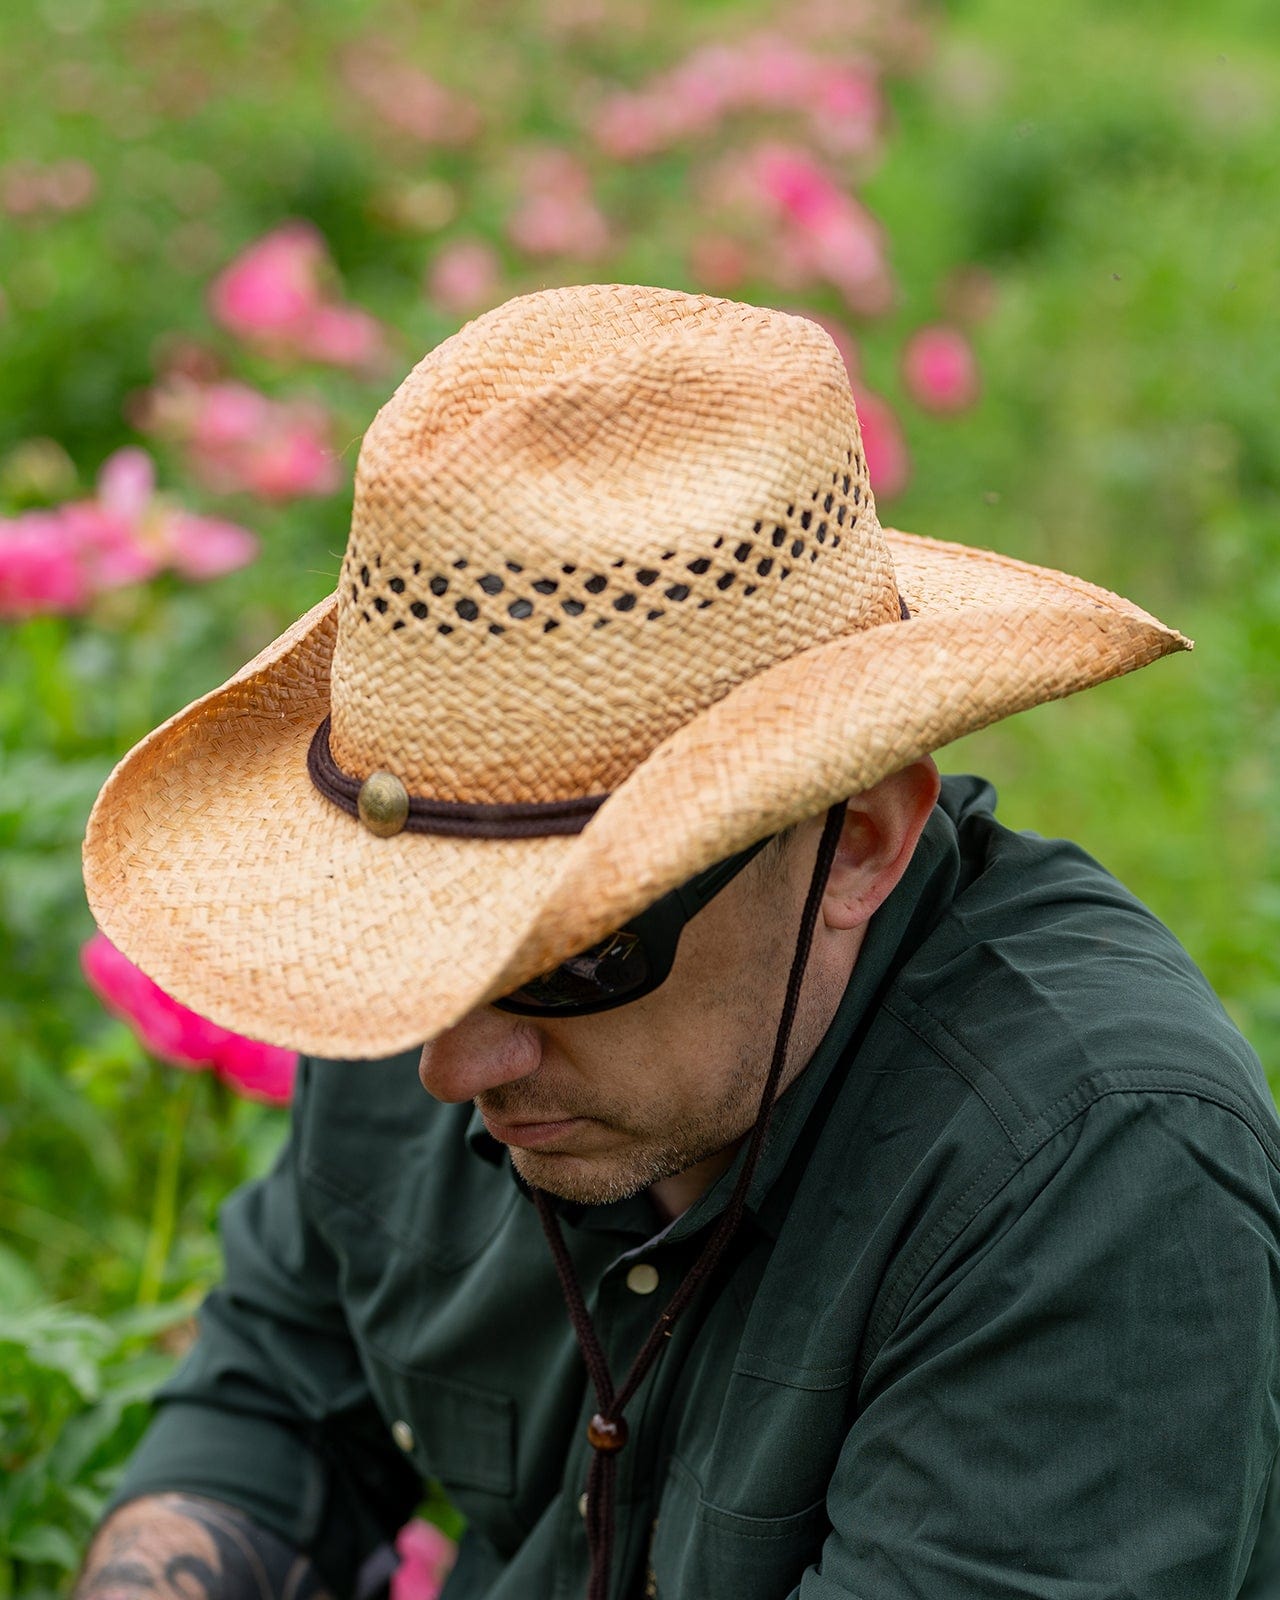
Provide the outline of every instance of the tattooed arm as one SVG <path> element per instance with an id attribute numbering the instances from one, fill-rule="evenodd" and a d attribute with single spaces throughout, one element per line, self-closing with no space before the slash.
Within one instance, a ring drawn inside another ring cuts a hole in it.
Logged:
<path id="1" fill-rule="evenodd" d="M 307 1557 L 236 1509 L 212 1500 L 174 1493 L 141 1498 L 124 1505 L 105 1522 L 94 1539 L 74 1593 L 74 1600 L 332 1600 Z"/>

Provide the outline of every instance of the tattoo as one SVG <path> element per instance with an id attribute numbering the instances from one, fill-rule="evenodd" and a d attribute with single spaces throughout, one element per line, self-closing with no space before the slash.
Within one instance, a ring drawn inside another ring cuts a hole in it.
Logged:
<path id="1" fill-rule="evenodd" d="M 94 1542 L 75 1593 L 75 1600 L 196 1600 L 331 1600 L 309 1558 L 235 1508 L 213 1501 L 180 1494 L 167 1494 L 130 1502 L 109 1519 Z"/>
<path id="2" fill-rule="evenodd" d="M 103 1585 L 120 1589 L 151 1590 L 155 1589 L 155 1578 L 149 1568 L 141 1562 L 126 1560 L 105 1561 L 95 1568 L 94 1576 L 95 1588 Z"/>

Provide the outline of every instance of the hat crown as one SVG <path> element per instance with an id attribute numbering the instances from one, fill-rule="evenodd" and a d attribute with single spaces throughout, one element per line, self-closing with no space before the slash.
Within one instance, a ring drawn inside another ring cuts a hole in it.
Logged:
<path id="1" fill-rule="evenodd" d="M 809 319 L 668 291 L 606 286 L 525 296 L 470 324 L 422 361 L 374 420 L 360 453 L 351 535 L 339 586 L 338 634 L 331 674 L 331 747 L 338 764 L 355 778 L 390 770 L 413 794 L 475 803 L 549 801 L 612 791 L 667 737 L 747 678 L 800 651 L 899 615 L 894 569 L 876 518 L 852 399 L 841 358 L 827 335 Z"/>

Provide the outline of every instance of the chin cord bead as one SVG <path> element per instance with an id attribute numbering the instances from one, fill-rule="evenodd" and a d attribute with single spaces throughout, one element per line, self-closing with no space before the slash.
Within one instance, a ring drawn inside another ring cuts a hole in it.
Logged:
<path id="1" fill-rule="evenodd" d="M 587 1428 L 587 1438 L 595 1450 L 607 1453 L 617 1453 L 627 1444 L 628 1430 L 625 1420 L 620 1417 L 610 1420 L 597 1411 L 592 1417 Z"/>
<path id="2" fill-rule="evenodd" d="M 777 1092 L 817 916 L 839 837 L 845 809 L 843 801 L 828 811 L 803 912 L 770 1067 L 746 1156 L 729 1202 L 700 1254 L 653 1326 L 620 1386 L 615 1390 L 602 1345 L 596 1331 L 549 1196 L 536 1188 L 531 1193 L 551 1250 L 568 1311 L 595 1392 L 598 1408 L 586 1428 L 593 1449 L 587 1481 L 586 1517 L 590 1570 L 586 1600 L 609 1600 L 615 1509 L 617 1459 L 629 1436 L 622 1412 L 663 1350 L 676 1322 L 705 1281 L 711 1276 L 739 1226 Z"/>

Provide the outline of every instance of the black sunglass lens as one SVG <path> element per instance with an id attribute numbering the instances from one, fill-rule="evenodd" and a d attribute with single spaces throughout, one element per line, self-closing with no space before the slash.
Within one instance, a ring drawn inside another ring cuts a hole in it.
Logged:
<path id="1" fill-rule="evenodd" d="M 551 971 L 528 982 L 505 998 L 527 1006 L 550 1010 L 597 1004 L 633 993 L 645 985 L 649 972 L 649 964 L 643 943 L 635 933 L 622 930 L 578 954 Z"/>

